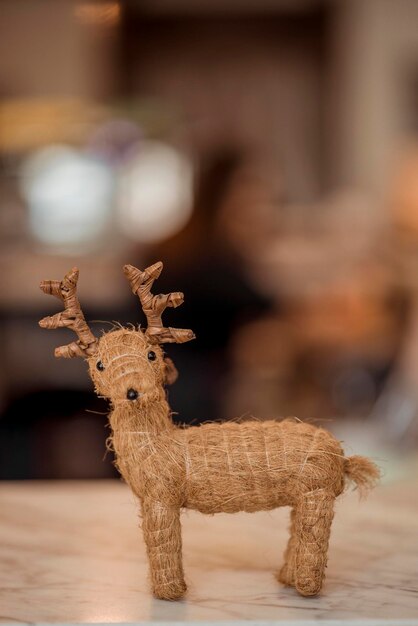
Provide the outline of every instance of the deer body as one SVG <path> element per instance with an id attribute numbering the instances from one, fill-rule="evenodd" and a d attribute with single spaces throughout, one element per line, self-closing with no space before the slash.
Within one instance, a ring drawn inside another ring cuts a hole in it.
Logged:
<path id="1" fill-rule="evenodd" d="M 337 441 L 323 430 L 290 419 L 279 422 L 274 421 L 241 423 L 211 424 L 175 430 L 160 436 L 153 442 L 157 458 L 166 459 L 159 469 L 157 481 L 166 485 L 168 492 L 175 492 L 176 505 L 208 514 L 223 512 L 232 513 L 241 511 L 252 512 L 271 509 L 281 506 L 294 506 L 301 493 L 310 492 L 318 488 L 328 488 L 335 497 L 342 491 L 344 473 L 342 451 Z M 298 440 L 303 439 L 303 445 L 299 447 L 296 455 L 292 453 L 290 463 L 286 462 L 286 447 L 292 437 Z M 318 471 L 316 460 L 320 465 L 329 453 L 333 467 L 331 480 L 328 472 Z M 151 483 L 155 474 L 155 463 L 151 456 L 149 464 L 145 461 L 144 478 Z M 335 484 L 335 476 L 340 476 L 340 481 Z M 313 477 L 312 466 L 316 469 Z"/>
<path id="2" fill-rule="evenodd" d="M 117 456 L 118 468 L 126 481 L 141 499 L 144 483 L 154 494 L 160 492 L 161 497 L 174 506 L 196 510 L 208 514 L 223 512 L 232 513 L 241 511 L 250 512 L 273 509 L 282 506 L 294 506 L 301 493 L 310 492 L 318 488 L 326 488 L 336 497 L 342 492 L 344 485 L 344 467 L 345 461 L 340 444 L 325 430 L 293 420 L 238 423 L 212 424 L 183 428 L 172 425 L 159 432 L 135 430 L 135 426 L 118 425 L 113 413 L 110 417 L 113 447 Z M 288 462 L 286 449 L 292 438 L 303 442 Z M 327 471 L 320 471 L 325 456 L 327 459 Z M 332 475 L 328 470 L 328 463 L 332 463 Z"/>
<path id="3" fill-rule="evenodd" d="M 132 288 L 139 297 L 149 323 L 146 331 L 122 328 L 106 333 L 97 341 L 88 328 L 76 296 L 78 271 L 74 269 L 61 281 L 46 281 L 40 285 L 46 293 L 51 293 L 64 301 L 65 311 L 39 322 L 45 328 L 70 327 L 78 334 L 78 341 L 56 351 L 57 356 L 85 356 L 97 394 L 110 398 L 112 405 L 110 422 L 117 467 L 141 503 L 142 527 L 148 555 L 153 593 L 157 598 L 179 599 L 186 590 L 182 561 L 180 514 L 183 507 L 207 513 L 269 510 L 281 506 L 292 506 L 290 539 L 285 554 L 285 562 L 277 577 L 283 584 L 295 586 L 302 595 L 317 595 L 323 582 L 335 498 L 342 492 L 348 477 L 362 487 L 370 486 L 378 476 L 376 465 L 361 457 L 345 457 L 339 442 L 326 430 L 296 420 L 211 423 L 185 428 L 173 425 L 164 385 L 174 382 L 177 373 L 171 360 L 164 356 L 160 342 L 184 342 L 194 337 L 192 331 L 162 327 L 161 313 L 168 306 L 178 306 L 183 300 L 182 293 L 154 296 L 151 292 L 152 284 L 161 272 L 162 264 L 158 263 L 142 272 L 131 266 L 124 266 Z"/>

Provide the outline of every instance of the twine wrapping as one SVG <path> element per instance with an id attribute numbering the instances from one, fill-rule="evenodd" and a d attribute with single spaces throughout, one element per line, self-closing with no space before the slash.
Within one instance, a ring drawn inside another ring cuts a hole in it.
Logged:
<path id="1" fill-rule="evenodd" d="M 56 348 L 55 353 L 56 357 L 72 358 L 80 356 L 85 357 L 95 354 L 97 347 L 97 340 L 86 323 L 80 304 L 77 297 L 77 284 L 79 276 L 79 270 L 75 267 L 67 273 L 62 281 L 52 280 L 42 281 L 40 285 L 41 290 L 48 294 L 53 295 L 63 301 L 65 310 L 54 315 L 43 318 L 39 323 L 42 328 L 51 329 L 62 327 L 68 328 L 74 331 L 78 337 L 78 341 Z"/>
<path id="2" fill-rule="evenodd" d="M 362 494 L 372 487 L 379 477 L 379 469 L 369 460 L 360 456 L 345 457 L 340 443 L 327 430 L 290 418 L 280 421 L 259 421 L 211 423 L 185 428 L 173 425 L 164 387 L 176 378 L 176 369 L 158 344 L 164 341 L 176 341 L 173 331 L 180 331 L 179 342 L 193 336 L 192 331 L 181 329 L 164 329 L 160 315 L 167 306 L 176 306 L 184 300 L 181 293 L 159 296 L 151 295 L 151 285 L 161 272 L 162 264 L 156 264 L 142 272 L 131 266 L 124 266 L 133 290 L 139 297 L 150 325 L 146 331 L 121 328 L 107 332 L 94 345 L 81 318 L 74 290 L 71 300 L 63 294 L 63 283 L 50 280 L 43 290 L 63 298 L 68 312 L 42 322 L 43 327 L 69 326 L 78 332 L 80 350 L 87 359 L 90 373 L 97 393 L 110 399 L 112 410 L 109 417 L 112 433 L 109 445 L 115 450 L 117 468 L 141 503 L 142 526 L 149 562 L 152 589 L 155 597 L 170 600 L 180 598 L 186 591 L 182 561 L 180 511 L 186 508 L 208 514 L 268 510 L 281 506 L 292 507 L 290 537 L 284 557 L 284 564 L 277 576 L 282 584 L 294 586 L 301 595 L 309 596 L 319 593 L 324 579 L 335 497 L 340 496 L 348 480 L 354 482 Z M 73 277 L 71 285 L 77 285 Z"/>

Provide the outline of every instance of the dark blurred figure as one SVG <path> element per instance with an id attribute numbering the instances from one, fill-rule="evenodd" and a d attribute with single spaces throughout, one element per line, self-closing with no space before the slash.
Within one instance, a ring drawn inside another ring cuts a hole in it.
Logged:
<path id="1" fill-rule="evenodd" d="M 271 306 L 270 300 L 254 289 L 247 275 L 244 258 L 231 244 L 227 235 L 219 225 L 218 215 L 233 176 L 242 164 L 244 157 L 238 150 L 223 148 L 212 154 L 202 169 L 195 196 L 195 210 L 189 223 L 181 232 L 164 243 L 149 250 L 145 262 L 146 266 L 158 260 L 164 261 L 164 270 L 155 288 L 162 292 L 183 291 L 185 295 L 185 304 L 178 310 L 167 309 L 164 315 L 165 325 L 194 329 L 197 339 L 188 344 L 166 346 L 167 353 L 172 356 L 180 374 L 179 378 L 170 392 L 170 399 L 173 409 L 178 412 L 177 421 L 191 423 L 230 417 L 222 414 L 227 376 L 230 365 L 228 361 L 227 346 L 232 330 L 266 312 Z"/>

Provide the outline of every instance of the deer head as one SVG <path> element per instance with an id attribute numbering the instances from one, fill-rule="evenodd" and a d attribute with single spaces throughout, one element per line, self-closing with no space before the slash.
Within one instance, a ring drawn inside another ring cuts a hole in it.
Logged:
<path id="1" fill-rule="evenodd" d="M 60 281 L 43 281 L 39 287 L 46 293 L 54 295 L 64 302 L 64 311 L 43 319 L 39 323 L 42 328 L 53 329 L 60 327 L 70 328 L 77 334 L 78 340 L 55 350 L 55 356 L 69 358 L 80 356 L 87 360 L 90 374 L 98 394 L 111 399 L 113 406 L 122 402 L 142 404 L 159 396 L 165 384 L 171 384 L 177 379 L 177 371 L 172 361 L 164 354 L 161 344 L 170 342 L 183 343 L 196 337 L 191 330 L 164 327 L 161 318 L 163 311 L 168 307 L 177 307 L 183 303 L 184 297 L 180 292 L 155 295 L 151 293 L 152 285 L 162 272 L 163 264 L 158 262 L 142 271 L 130 265 L 124 266 L 124 272 L 130 283 L 133 293 L 138 296 L 147 320 L 147 328 L 118 328 L 103 334 L 99 339 L 95 337 L 88 326 L 83 314 L 77 295 L 78 268 L 74 268 Z"/>

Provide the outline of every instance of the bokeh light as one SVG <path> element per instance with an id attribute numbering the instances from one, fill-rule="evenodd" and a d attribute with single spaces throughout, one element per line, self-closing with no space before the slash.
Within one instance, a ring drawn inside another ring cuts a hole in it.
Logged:
<path id="1" fill-rule="evenodd" d="M 158 141 L 149 140 L 143 143 L 138 151 L 121 170 L 118 193 L 118 204 L 120 227 L 125 235 L 138 241 L 149 243 L 162 240 L 179 231 L 189 219 L 192 211 L 192 191 L 193 175 L 191 163 L 185 156 L 171 146 Z"/>
<path id="2" fill-rule="evenodd" d="M 93 242 L 99 238 L 106 228 L 112 205 L 114 184 L 113 173 L 107 165 L 70 147 L 61 144 L 44 148 L 30 155 L 23 163 L 22 170 L 21 190 L 28 204 L 29 210 L 29 225 L 34 236 L 42 243 L 64 253 Z"/>

